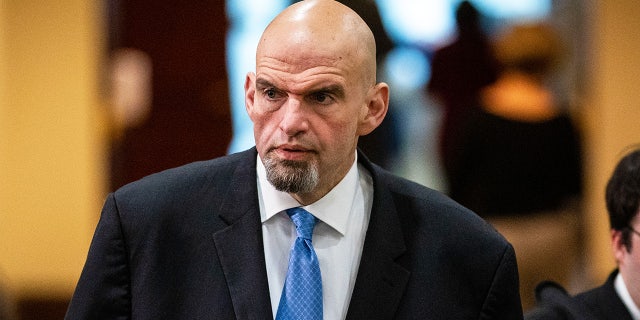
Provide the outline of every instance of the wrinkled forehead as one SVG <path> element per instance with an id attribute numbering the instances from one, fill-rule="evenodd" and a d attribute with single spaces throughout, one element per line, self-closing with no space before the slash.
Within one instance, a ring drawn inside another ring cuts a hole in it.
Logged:
<path id="1" fill-rule="evenodd" d="M 360 66 L 363 62 L 364 51 L 353 41 L 346 41 L 344 35 L 338 34 L 330 35 L 315 33 L 310 30 L 295 30 L 297 31 L 286 33 L 276 33 L 266 34 L 261 40 L 256 57 L 257 67 L 266 60 L 274 62 L 274 60 L 291 66 L 300 68 L 302 70 L 318 66 L 341 67 L 347 68 Z"/>
<path id="2" fill-rule="evenodd" d="M 342 69 L 347 73 L 355 73 L 356 71 L 375 74 L 375 43 L 366 24 L 356 15 L 321 15 L 314 11 L 314 14 L 301 14 L 287 15 L 277 18 L 267 27 L 259 42 L 256 54 L 256 65 L 259 69 L 265 62 L 282 64 L 293 70 L 287 70 L 295 73 L 316 67 L 334 67 Z"/>

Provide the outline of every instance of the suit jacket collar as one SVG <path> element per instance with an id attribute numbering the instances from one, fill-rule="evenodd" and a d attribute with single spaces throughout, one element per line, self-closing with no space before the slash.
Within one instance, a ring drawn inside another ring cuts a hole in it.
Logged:
<path id="1" fill-rule="evenodd" d="M 220 216 L 229 226 L 213 235 L 218 254 L 228 285 L 237 318 L 273 318 L 270 303 L 256 183 L 256 148 L 237 154 L 239 158 L 224 201 L 221 207 Z M 410 272 L 394 261 L 406 250 L 400 221 L 393 205 L 394 199 L 385 182 L 386 173 L 372 163 L 359 151 L 358 160 L 372 175 L 374 189 L 373 206 L 357 277 L 346 318 L 361 319 L 385 319 L 392 318 L 404 292 Z"/>
<path id="2" fill-rule="evenodd" d="M 607 314 L 612 319 L 621 319 L 619 320 L 627 319 L 631 320 L 632 318 L 628 310 L 624 304 L 622 300 L 615 289 L 615 285 L 614 283 L 617 275 L 619 271 L 616 269 L 610 274 L 602 288 L 602 291 L 597 293 L 597 299 L 603 305 L 607 306 L 606 310 L 601 310 Z"/>
<path id="3" fill-rule="evenodd" d="M 632 320 L 631 316 L 626 307 L 615 291 L 614 284 L 614 280 L 619 270 L 614 270 L 609 276 L 606 282 L 601 286 L 577 295 L 574 299 L 584 306 L 585 306 L 594 317 L 598 319 Z"/>
<path id="4" fill-rule="evenodd" d="M 360 151 L 358 157 L 359 161 L 372 175 L 374 190 L 373 205 L 357 277 L 346 319 L 388 319 L 393 317 L 403 294 L 410 275 L 409 271 L 397 263 L 396 259 L 406 251 L 401 225 L 391 192 L 386 185 L 386 173 L 380 168 L 371 163 Z"/>
<path id="5" fill-rule="evenodd" d="M 236 317 L 240 319 L 273 319 L 271 308 L 265 262 L 257 190 L 255 165 L 256 161 L 256 150 L 254 148 L 236 155 L 240 158 L 235 168 L 220 210 L 220 218 L 229 226 L 217 232 L 213 236 L 218 255 L 228 286 Z"/>

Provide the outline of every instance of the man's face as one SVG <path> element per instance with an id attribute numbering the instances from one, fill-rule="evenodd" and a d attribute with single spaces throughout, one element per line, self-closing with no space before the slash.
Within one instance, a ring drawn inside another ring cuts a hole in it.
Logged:
<path id="1" fill-rule="evenodd" d="M 621 274 L 630 293 L 636 304 L 640 305 L 640 235 L 632 231 L 631 230 L 629 241 L 630 246 L 628 247 L 623 245 L 621 231 L 612 231 L 613 246 L 614 254 L 618 264 L 620 274 Z M 637 231 L 640 231 L 640 211 L 631 222 L 630 227 Z"/>
<path id="2" fill-rule="evenodd" d="M 356 56 L 335 50 L 283 45 L 262 50 L 257 56 L 256 73 L 248 74 L 245 86 L 248 113 L 254 124 L 254 133 L 257 149 L 266 167 L 269 180 L 279 190 L 291 193 L 301 202 L 316 201 L 340 181 L 353 163 L 362 120 L 367 113 L 367 87 L 363 83 Z"/>

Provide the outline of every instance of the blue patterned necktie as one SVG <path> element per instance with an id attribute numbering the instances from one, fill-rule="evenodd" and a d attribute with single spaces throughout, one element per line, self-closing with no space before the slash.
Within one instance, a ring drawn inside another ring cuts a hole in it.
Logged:
<path id="1" fill-rule="evenodd" d="M 312 234 L 317 219 L 307 211 L 301 208 L 293 208 L 287 210 L 287 214 L 289 215 L 296 227 L 297 237 L 291 250 L 288 270 L 277 313 L 276 320 L 297 320 L 302 319 L 307 320 L 314 319 L 323 320 L 322 286 L 320 269 L 318 259 L 312 245 Z"/>

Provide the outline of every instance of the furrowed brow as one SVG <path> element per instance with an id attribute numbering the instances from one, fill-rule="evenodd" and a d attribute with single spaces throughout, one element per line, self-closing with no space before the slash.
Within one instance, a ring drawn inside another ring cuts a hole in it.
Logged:
<path id="1" fill-rule="evenodd" d="M 264 88 L 275 87 L 272 83 L 267 80 L 263 79 L 256 79 L 256 88 Z"/>
<path id="2" fill-rule="evenodd" d="M 327 93 L 339 98 L 344 98 L 345 96 L 345 91 L 343 87 L 339 85 L 327 85 L 329 86 L 324 86 L 313 90 L 312 89 L 313 93 Z"/>

